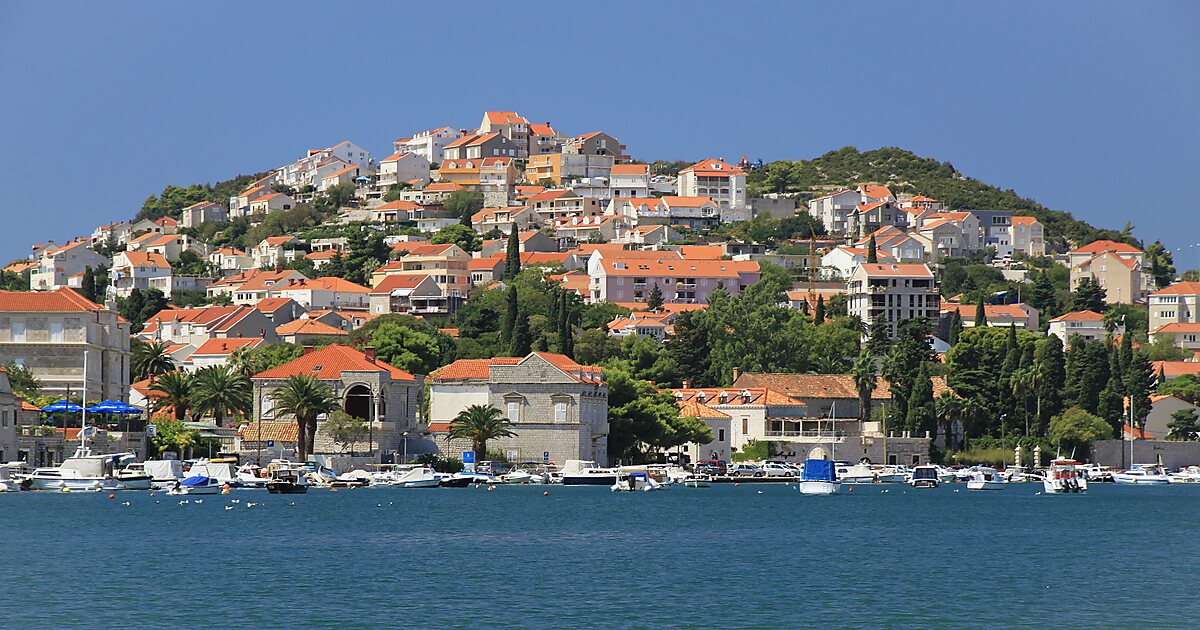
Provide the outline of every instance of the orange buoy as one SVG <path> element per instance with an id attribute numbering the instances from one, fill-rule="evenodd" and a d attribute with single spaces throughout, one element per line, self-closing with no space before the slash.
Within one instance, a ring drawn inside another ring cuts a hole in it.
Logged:
<path id="1" fill-rule="evenodd" d="M 849 486 L 848 488 L 848 492 L 852 493 L 854 489 L 853 486 Z"/>
<path id="2" fill-rule="evenodd" d="M 543 494 L 543 496 L 549 496 L 550 494 L 550 492 L 548 491 L 544 491 Z"/>
<path id="3" fill-rule="evenodd" d="M 111 493 L 107 495 L 107 498 L 111 500 L 112 500 L 116 498 L 116 495 L 112 493 Z"/>

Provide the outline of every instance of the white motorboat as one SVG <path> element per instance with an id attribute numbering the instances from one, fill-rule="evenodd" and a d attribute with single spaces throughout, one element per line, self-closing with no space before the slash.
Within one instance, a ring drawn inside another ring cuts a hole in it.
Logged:
<path id="1" fill-rule="evenodd" d="M 967 486 L 968 490 L 1003 490 L 1008 483 L 999 472 L 994 468 L 981 466 L 975 468 L 971 478 L 967 482 Z"/>
<path id="2" fill-rule="evenodd" d="M 1079 470 L 1080 464 L 1073 460 L 1059 458 L 1052 462 L 1043 480 L 1043 489 L 1048 494 L 1087 493 L 1088 480 Z"/>
<path id="3" fill-rule="evenodd" d="M 222 483 L 228 483 L 232 484 L 236 479 L 236 475 L 233 460 L 213 460 L 201 459 L 194 462 L 188 470 L 188 476 L 200 475 L 214 479 Z"/>
<path id="4" fill-rule="evenodd" d="M 438 475 L 434 469 L 426 466 L 416 466 L 398 473 L 394 481 L 391 485 L 404 488 L 427 488 L 438 487 L 441 481 Z"/>
<path id="5" fill-rule="evenodd" d="M 215 479 L 201 475 L 194 475 L 186 478 L 179 482 L 167 492 L 168 494 L 175 495 L 210 495 L 219 494 L 222 489 L 223 483 Z"/>
<path id="6" fill-rule="evenodd" d="M 800 477 L 799 486 L 800 492 L 805 495 L 833 495 L 838 493 L 841 483 L 837 478 L 836 468 L 832 462 L 827 460 L 809 459 L 804 462 Z"/>
<path id="7" fill-rule="evenodd" d="M 268 471 L 257 464 L 248 463 L 239 467 L 235 474 L 234 480 L 240 488 L 265 489 L 267 483 L 271 480 Z"/>
<path id="8" fill-rule="evenodd" d="M 681 485 L 686 488 L 707 488 L 711 486 L 712 482 L 712 477 L 702 473 L 691 473 L 679 479 L 676 483 Z"/>
<path id="9" fill-rule="evenodd" d="M 601 468 L 593 461 L 579 460 L 566 460 L 562 473 L 562 485 L 604 485 L 611 486 L 617 482 L 618 470 Z"/>
<path id="10" fill-rule="evenodd" d="M 1079 467 L 1080 473 L 1087 478 L 1089 482 L 1095 483 L 1104 482 L 1114 482 L 1112 471 L 1108 467 L 1095 464 L 1088 464 Z"/>
<path id="11" fill-rule="evenodd" d="M 928 465 L 919 465 L 913 468 L 910 484 L 913 488 L 935 488 L 940 485 L 938 466 Z"/>
<path id="12" fill-rule="evenodd" d="M 524 470 L 516 469 L 506 474 L 502 475 L 498 478 L 502 483 L 511 484 L 545 484 L 549 482 L 549 475 L 544 473 L 536 473 Z"/>
<path id="13" fill-rule="evenodd" d="M 629 473 L 622 473 L 614 484 L 610 487 L 613 492 L 645 492 L 663 489 L 665 486 L 657 482 L 648 474 L 644 472 L 633 472 Z"/>
<path id="14" fill-rule="evenodd" d="M 116 471 L 113 478 L 115 482 L 121 486 L 126 490 L 148 490 L 152 489 L 153 478 L 144 471 L 131 466 Z"/>
<path id="15" fill-rule="evenodd" d="M 1170 483 L 1170 477 L 1163 471 L 1162 467 L 1156 464 L 1136 464 L 1130 470 L 1113 473 L 1113 478 L 1115 482 L 1119 484 L 1142 485 L 1160 485 Z"/>
<path id="16" fill-rule="evenodd" d="M 148 461 L 130 464 L 125 470 L 139 470 L 151 477 L 151 490 L 168 490 L 174 487 L 177 482 L 181 481 L 184 477 L 182 462 L 177 460 L 146 460 Z"/>
<path id="17" fill-rule="evenodd" d="M 58 467 L 45 467 L 35 469 L 26 480 L 29 490 L 60 490 L 83 491 L 100 491 L 104 481 L 103 477 L 86 476 L 77 469 L 69 469 Z"/>
<path id="18" fill-rule="evenodd" d="M 277 459 L 272 461 L 268 466 L 268 473 L 270 478 L 266 485 L 269 494 L 306 494 L 309 484 L 306 470 L 299 464 L 286 460 Z"/>
<path id="19" fill-rule="evenodd" d="M 6 466 L 0 466 L 0 492 L 15 492 L 21 490 L 20 483 L 11 476 L 10 469 Z"/>
<path id="20" fill-rule="evenodd" d="M 906 482 L 904 472 L 895 466 L 884 466 L 870 463 L 866 460 L 852 466 L 842 465 L 836 466 L 836 476 L 842 483 L 855 484 L 880 483 L 902 483 Z"/>
<path id="21" fill-rule="evenodd" d="M 1170 483 L 1174 484 L 1179 483 L 1200 483 L 1200 466 L 1190 466 L 1181 469 L 1168 475 Z"/>

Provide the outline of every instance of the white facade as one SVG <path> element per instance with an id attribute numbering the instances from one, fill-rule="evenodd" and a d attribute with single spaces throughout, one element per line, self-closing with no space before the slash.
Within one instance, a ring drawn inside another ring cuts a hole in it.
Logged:
<path id="1" fill-rule="evenodd" d="M 462 137 L 462 133 L 458 130 L 448 127 L 421 132 L 410 138 L 401 139 L 394 142 L 394 149 L 397 153 L 410 152 L 425 159 L 430 163 L 438 163 L 442 161 L 444 148 L 449 144 Z"/>
<path id="2" fill-rule="evenodd" d="M 940 298 L 933 273 L 926 264 L 900 263 L 866 263 L 858 266 L 851 275 L 847 288 L 849 314 L 855 316 L 868 325 L 880 316 L 889 324 L 892 336 L 901 321 L 913 318 L 924 318 L 933 326 L 937 325 L 940 312 Z"/>
<path id="3" fill-rule="evenodd" d="M 820 218 L 828 232 L 834 234 L 844 234 L 850 231 L 850 219 L 861 199 L 860 193 L 852 190 L 843 190 L 813 199 L 808 202 L 809 214 L 814 217 Z"/>
<path id="4" fill-rule="evenodd" d="M 418 180 L 422 183 L 428 182 L 430 173 L 430 161 L 421 156 L 411 152 L 398 153 L 381 160 L 378 173 L 377 186 L 384 190 L 393 185 L 406 183 L 412 180 Z"/>

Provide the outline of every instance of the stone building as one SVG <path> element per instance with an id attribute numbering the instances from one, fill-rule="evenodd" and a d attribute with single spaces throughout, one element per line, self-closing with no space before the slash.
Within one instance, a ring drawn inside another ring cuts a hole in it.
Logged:
<path id="1" fill-rule="evenodd" d="M 500 410 L 512 423 L 516 437 L 489 442 L 489 449 L 501 453 L 510 461 L 549 461 L 561 465 L 568 459 L 579 459 L 607 463 L 608 431 L 608 386 L 599 367 L 581 365 L 561 354 L 535 352 L 525 357 L 459 360 L 440 369 L 430 376 L 430 404 L 429 431 L 437 447 L 445 456 L 456 457 L 471 447 L 468 443 L 448 439 L 450 424 L 459 412 L 471 405 L 490 405 Z"/>
<path id="2" fill-rule="evenodd" d="M 372 451 L 394 451 L 400 448 L 403 434 L 416 432 L 424 377 L 403 371 L 375 358 L 374 349 L 368 348 L 364 353 L 348 346 L 334 344 L 318 349 L 305 346 L 303 355 L 289 362 L 255 375 L 252 379 L 254 394 L 254 419 L 266 421 L 285 420 L 275 413 L 272 392 L 285 384 L 289 377 L 302 374 L 314 376 L 331 387 L 346 413 L 370 422 Z M 320 424 L 325 419 L 320 417 L 314 453 L 335 452 L 339 450 L 321 430 Z"/>
<path id="3" fill-rule="evenodd" d="M 114 311 L 90 301 L 71 289 L 61 288 L 55 291 L 34 293 L 0 291 L 0 360 L 13 361 L 32 370 L 41 383 L 43 394 L 58 396 L 86 394 L 87 400 L 95 402 L 105 399 L 124 400 L 129 390 L 130 325 Z M 85 351 L 88 355 L 86 376 L 84 372 Z"/>
<path id="4" fill-rule="evenodd" d="M 18 403 L 4 367 L 0 365 L 0 462 L 12 461 L 17 449 L 17 415 Z"/>

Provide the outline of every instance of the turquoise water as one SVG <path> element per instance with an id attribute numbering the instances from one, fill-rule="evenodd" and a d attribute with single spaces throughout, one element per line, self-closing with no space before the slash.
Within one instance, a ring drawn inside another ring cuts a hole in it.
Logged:
<path id="1" fill-rule="evenodd" d="M 284 496 L 244 490 L 181 506 L 178 497 L 120 492 L 114 501 L 103 495 L 38 493 L 0 494 L 5 535 L 0 538 L 0 617 L 3 628 L 78 627 L 347 627 L 654 628 L 671 627 L 770 628 L 820 624 L 832 627 L 1193 627 L 1200 623 L 1200 586 L 1194 573 L 1200 551 L 1200 487 L 1136 487 L 1096 485 L 1087 496 L 1038 496 L 1032 483 L 988 493 L 896 487 L 859 486 L 853 494 L 805 498 L 789 485 L 746 485 L 629 494 L 591 488 L 531 487 L 485 489 L 369 489 Z"/>

